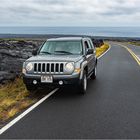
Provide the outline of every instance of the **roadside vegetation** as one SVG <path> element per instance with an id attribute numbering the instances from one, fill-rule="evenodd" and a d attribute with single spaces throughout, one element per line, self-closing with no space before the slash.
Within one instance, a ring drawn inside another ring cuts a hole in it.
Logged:
<path id="1" fill-rule="evenodd" d="M 140 41 L 136 41 L 138 42 L 128 42 L 129 44 L 137 46 L 140 46 Z"/>
<path id="2" fill-rule="evenodd" d="M 5 85 L 1 85 L 0 88 L 0 125 L 4 123 L 7 120 L 18 114 L 18 113 L 22 111 L 28 107 L 33 104 L 38 100 L 35 96 L 30 94 L 26 89 L 25 85 L 23 83 L 22 78 L 18 78 L 13 82 L 11 82 Z M 109 45 L 107 44 L 105 44 L 100 47 L 96 48 L 97 54 L 96 53 L 97 57 L 98 57 L 104 53 L 109 47 Z"/>
<path id="3" fill-rule="evenodd" d="M 106 43 L 100 47 L 96 48 L 96 56 L 98 57 L 103 54 L 103 53 L 109 49 L 109 45 Z"/>
<path id="4" fill-rule="evenodd" d="M 17 113 L 26 108 L 32 104 L 36 102 L 36 99 L 30 96 L 29 92 L 26 89 L 23 83 L 22 78 L 19 78 L 17 79 L 13 82 L 9 83 L 6 85 L 0 86 L 0 124 L 1 124 L 12 117 L 16 115 Z"/>

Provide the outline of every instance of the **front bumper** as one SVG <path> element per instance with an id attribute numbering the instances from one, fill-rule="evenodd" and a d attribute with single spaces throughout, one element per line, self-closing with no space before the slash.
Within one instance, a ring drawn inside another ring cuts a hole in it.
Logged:
<path id="1" fill-rule="evenodd" d="M 44 86 L 48 86 L 59 87 L 71 85 L 75 85 L 80 84 L 80 74 L 70 75 L 52 75 L 53 77 L 53 83 L 41 83 L 41 75 L 37 75 L 25 74 L 27 75 L 23 74 L 23 82 L 27 85 L 33 85 L 33 81 L 36 80 L 37 82 L 36 86 L 37 85 L 38 87 L 39 85 Z M 60 86 L 59 81 L 63 81 L 63 85 L 61 85 Z"/>

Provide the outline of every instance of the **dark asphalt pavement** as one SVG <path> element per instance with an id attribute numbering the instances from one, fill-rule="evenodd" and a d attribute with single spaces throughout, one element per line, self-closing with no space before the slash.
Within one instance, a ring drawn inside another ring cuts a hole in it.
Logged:
<path id="1" fill-rule="evenodd" d="M 38 107 L 30 113 L 0 136 L 0 138 L 21 139 L 19 138 L 26 139 L 26 138 L 39 139 L 43 138 L 50 139 L 63 139 L 61 138 L 74 139 L 99 138 L 99 139 L 104 138 L 108 139 L 119 138 L 140 138 L 140 68 L 138 65 L 126 49 L 116 45 L 112 45 L 111 49 L 104 57 L 99 60 L 98 65 L 98 75 L 96 80 L 94 81 L 89 80 L 87 95 L 80 95 L 73 90 L 60 90 Z"/>
<path id="2" fill-rule="evenodd" d="M 125 45 L 135 53 L 140 60 L 140 46 L 133 45 L 129 44 L 123 44 Z"/>

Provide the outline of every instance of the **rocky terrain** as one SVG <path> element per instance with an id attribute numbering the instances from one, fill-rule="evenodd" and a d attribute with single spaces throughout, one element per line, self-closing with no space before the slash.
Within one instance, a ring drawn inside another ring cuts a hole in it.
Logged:
<path id="1" fill-rule="evenodd" d="M 22 66 L 23 62 L 31 56 L 32 56 L 32 50 L 40 46 L 43 42 L 42 40 L 33 40 L 35 41 L 27 40 L 6 40 L 2 39 L 1 41 L 0 39 L 0 84 L 4 84 L 10 81 L 15 79 L 15 78 L 21 74 Z"/>

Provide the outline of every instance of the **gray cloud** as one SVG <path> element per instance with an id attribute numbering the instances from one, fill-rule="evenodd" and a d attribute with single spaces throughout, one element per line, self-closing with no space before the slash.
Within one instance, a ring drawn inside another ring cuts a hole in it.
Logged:
<path id="1" fill-rule="evenodd" d="M 120 24 L 121 25 L 119 26 L 127 24 L 126 23 L 131 25 L 133 24 L 134 26 L 140 24 L 140 1 L 138 0 L 111 0 L 113 1 L 107 0 L 93 0 L 95 1 L 87 0 L 1 0 L 0 7 L 0 24 L 1 26 L 5 25 L 10 26 L 16 25 L 23 26 L 41 26 L 39 25 L 48 26 L 102 26 L 111 26 L 118 25 L 118 20 Z M 125 22 L 124 20 L 125 17 Z"/>
<path id="2" fill-rule="evenodd" d="M 110 8 L 108 11 L 101 13 L 102 15 L 109 16 L 116 16 L 127 15 L 125 16 L 129 15 L 133 15 L 132 16 L 136 14 L 137 13 L 139 13 L 139 9 L 135 9 L 135 10 L 132 8 L 122 7 L 124 8 L 120 7 L 122 8 L 115 7 L 114 8 Z"/>

